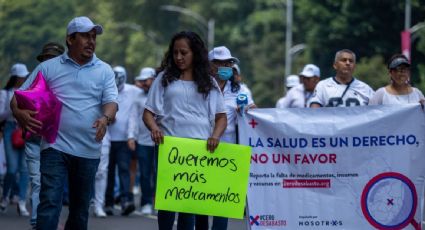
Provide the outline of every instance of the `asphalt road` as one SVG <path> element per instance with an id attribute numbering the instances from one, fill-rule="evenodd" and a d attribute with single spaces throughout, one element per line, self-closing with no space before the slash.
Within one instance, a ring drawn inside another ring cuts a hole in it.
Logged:
<path id="1" fill-rule="evenodd" d="M 144 229 L 142 230 L 158 229 L 156 216 L 140 216 L 133 213 L 129 216 L 123 217 L 119 215 L 120 211 L 116 210 L 117 215 L 104 218 L 97 218 L 93 216 L 91 211 L 88 226 L 89 230 L 133 230 L 137 230 Z M 16 205 L 9 205 L 6 213 L 0 213 L 0 230 L 13 230 L 30 229 L 29 221 L 29 217 L 22 217 L 18 216 L 17 212 Z M 247 228 L 246 220 L 242 220 L 230 219 L 229 222 L 228 230 L 246 230 Z M 63 207 L 60 219 L 60 223 L 57 230 L 62 230 L 64 226 L 68 212 L 67 207 Z"/>

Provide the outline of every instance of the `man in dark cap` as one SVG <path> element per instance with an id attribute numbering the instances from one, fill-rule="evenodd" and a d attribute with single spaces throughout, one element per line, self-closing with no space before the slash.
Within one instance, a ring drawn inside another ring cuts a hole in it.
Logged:
<path id="1" fill-rule="evenodd" d="M 40 62 L 53 58 L 60 55 L 64 53 L 65 49 L 64 46 L 58 43 L 54 42 L 51 42 L 47 43 L 43 46 L 42 51 L 37 57 L 37 60 Z"/>

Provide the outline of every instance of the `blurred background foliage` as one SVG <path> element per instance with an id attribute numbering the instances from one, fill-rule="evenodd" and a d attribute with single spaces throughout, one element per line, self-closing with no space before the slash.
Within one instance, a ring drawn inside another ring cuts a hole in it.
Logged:
<path id="1" fill-rule="evenodd" d="M 124 1 L 112 0 L 80 0 L 68 1 L 40 0 L 36 1 L 26 0 L 0 0 L 0 83 L 3 87 L 8 79 L 10 66 L 16 62 L 23 62 L 32 70 L 37 64 L 36 57 L 44 43 L 52 40 L 65 44 L 66 25 L 75 16 L 86 15 L 104 27 L 104 34 L 98 37 L 96 55 L 112 65 L 122 65 L 126 67 L 129 75 L 129 83 L 137 75 L 142 67 L 148 66 L 157 67 L 160 63 L 169 41 L 173 34 L 182 30 L 192 30 L 201 35 L 207 45 L 207 26 L 182 13 L 161 10 L 161 6 L 173 5 L 185 8 L 199 15 L 207 21 L 212 18 L 215 22 L 215 46 L 225 45 L 231 50 L 232 54 L 241 60 L 241 68 L 245 83 L 252 89 L 255 101 L 261 107 L 273 107 L 277 99 L 284 94 L 286 8 L 286 0 L 233 0 L 223 1 L 195 0 L 128 0 Z M 293 56 L 292 73 L 299 73 L 306 63 L 316 63 L 321 69 L 323 79 L 334 74 L 332 67 L 335 51 L 345 48 L 353 50 L 357 55 L 357 67 L 355 75 L 376 89 L 386 84 L 389 79 L 386 67 L 387 60 L 394 54 L 400 52 L 400 32 L 404 29 L 405 1 L 397 0 L 295 0 L 293 10 L 293 45 L 305 43 L 305 49 Z M 416 32 L 412 37 L 412 83 L 425 92 L 425 28 Z M 412 0 L 412 11 L 411 26 L 425 22 L 425 0 Z"/>

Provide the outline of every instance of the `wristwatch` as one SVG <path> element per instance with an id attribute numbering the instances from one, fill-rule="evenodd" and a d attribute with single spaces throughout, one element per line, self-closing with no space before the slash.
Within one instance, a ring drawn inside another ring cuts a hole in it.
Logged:
<path id="1" fill-rule="evenodd" d="M 103 113 L 103 117 L 105 117 L 107 121 L 107 125 L 110 125 L 112 121 L 112 117 L 111 119 L 108 115 L 104 114 Z"/>

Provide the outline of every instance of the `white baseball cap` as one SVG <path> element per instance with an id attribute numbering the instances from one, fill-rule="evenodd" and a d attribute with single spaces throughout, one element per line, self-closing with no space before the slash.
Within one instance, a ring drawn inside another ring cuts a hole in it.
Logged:
<path id="1" fill-rule="evenodd" d="M 300 81 L 300 79 L 298 75 L 290 75 L 286 77 L 286 87 L 294 87 L 301 84 Z"/>
<path id="2" fill-rule="evenodd" d="M 94 24 L 88 17 L 84 16 L 80 16 L 75 18 L 70 21 L 67 27 L 67 35 L 69 35 L 75 33 L 75 32 L 84 33 L 91 31 L 93 29 L 97 30 L 96 31 L 96 34 L 101 34 L 103 33 L 103 29 L 101 25 Z"/>
<path id="3" fill-rule="evenodd" d="M 312 64 L 308 64 L 306 65 L 305 65 L 302 71 L 299 75 L 303 76 L 304 77 L 312 77 L 317 76 L 315 77 L 320 77 L 320 70 L 316 65 Z"/>
<path id="4" fill-rule="evenodd" d="M 10 74 L 12 76 L 16 76 L 22 78 L 26 78 L 28 76 L 29 72 L 25 64 L 20 63 L 16 63 L 11 67 Z"/>
<path id="5" fill-rule="evenodd" d="M 223 46 L 213 48 L 208 54 L 208 57 L 209 61 L 218 60 L 231 60 L 237 63 L 239 63 L 239 60 L 236 58 L 232 56 L 230 51 L 227 47 Z"/>
<path id="6" fill-rule="evenodd" d="M 156 74 L 155 70 L 153 68 L 149 67 L 144 67 L 146 68 L 142 68 L 140 72 L 140 75 L 135 77 L 135 80 L 139 80 L 141 81 L 146 80 L 150 78 L 154 78 Z"/>

